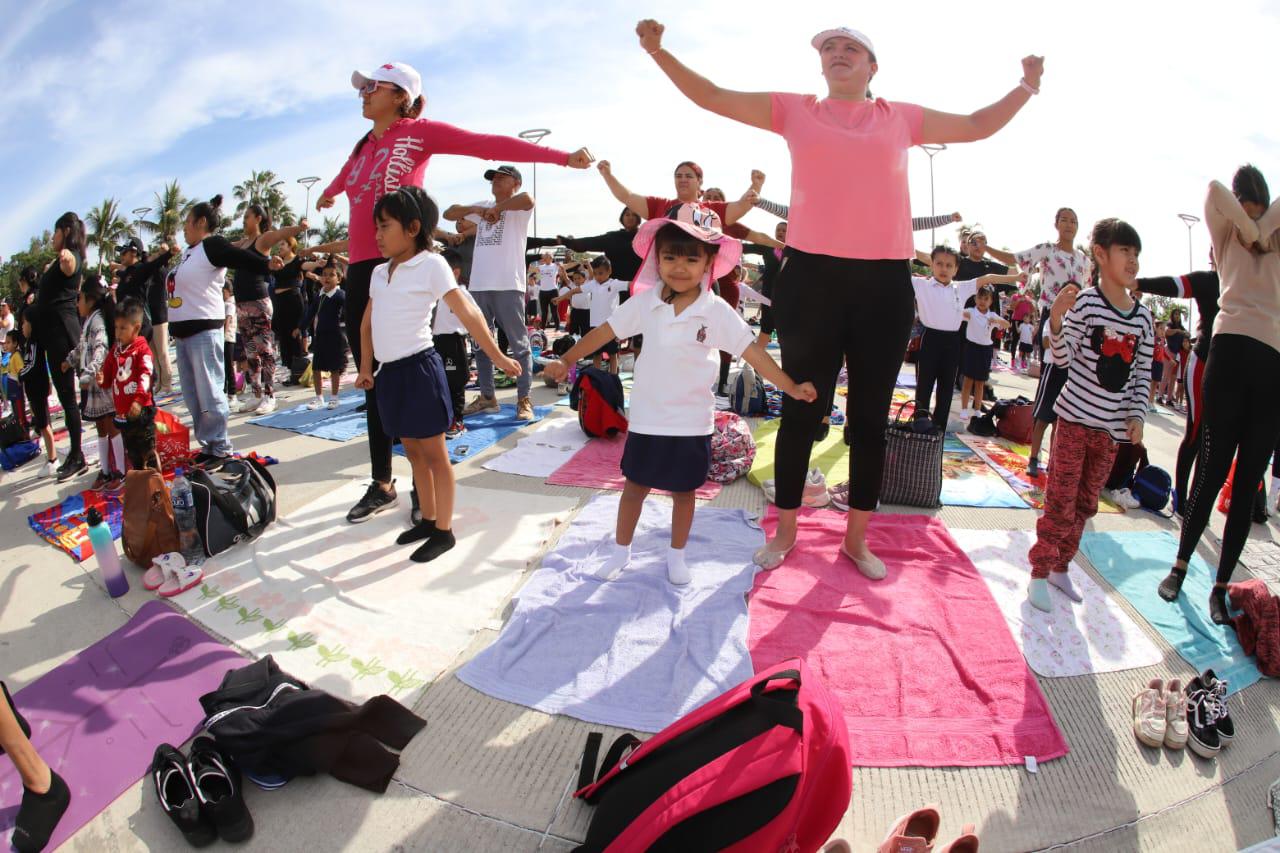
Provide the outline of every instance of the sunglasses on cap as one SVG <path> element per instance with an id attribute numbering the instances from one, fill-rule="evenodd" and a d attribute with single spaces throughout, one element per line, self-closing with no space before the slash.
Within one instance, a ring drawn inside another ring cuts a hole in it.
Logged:
<path id="1" fill-rule="evenodd" d="M 361 87 L 358 90 L 359 95 L 372 95 L 379 87 L 386 86 L 397 88 L 395 84 L 383 81 L 369 80 Z"/>

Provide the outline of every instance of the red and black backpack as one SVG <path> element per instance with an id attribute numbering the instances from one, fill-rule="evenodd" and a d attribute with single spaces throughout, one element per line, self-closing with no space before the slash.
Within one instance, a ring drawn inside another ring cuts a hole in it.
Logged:
<path id="1" fill-rule="evenodd" d="M 628 422 L 625 412 L 625 402 L 624 391 L 619 377 L 599 368 L 589 366 L 579 371 L 570 395 L 570 407 L 577 411 L 580 426 L 587 435 L 594 437 L 607 437 L 627 430 Z"/>
<path id="2" fill-rule="evenodd" d="M 803 662 L 793 658 L 757 675 L 692 712 L 643 743 L 631 734 L 616 739 L 597 774 L 596 766 L 602 738 L 598 732 L 589 736 L 575 796 L 596 807 L 585 839 L 576 853 L 622 853 L 721 850 L 736 853 L 809 853 L 820 849 L 851 804 L 852 779 L 847 727 L 840 704 Z"/>

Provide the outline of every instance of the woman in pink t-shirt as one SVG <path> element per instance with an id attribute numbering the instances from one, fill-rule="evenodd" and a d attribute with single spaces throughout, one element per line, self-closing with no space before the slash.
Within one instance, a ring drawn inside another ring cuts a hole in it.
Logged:
<path id="1" fill-rule="evenodd" d="M 907 345 L 914 312 L 909 263 L 913 253 L 907 171 L 908 149 L 916 144 L 969 142 L 987 138 L 1005 126 L 1038 90 L 1044 59 L 1031 55 L 1022 60 L 1022 82 L 997 102 L 968 115 L 942 113 L 912 104 L 872 99 L 867 86 L 878 69 L 874 49 L 868 37 L 850 29 L 826 30 L 812 39 L 829 89 L 826 97 L 764 92 L 750 93 L 725 90 L 687 68 L 662 47 L 663 25 L 648 19 L 636 26 L 641 44 L 682 93 L 702 108 L 784 137 L 792 154 L 792 184 L 788 244 L 775 287 L 774 312 L 786 373 L 817 385 L 819 400 L 828 400 L 843 362 L 848 361 L 849 384 L 846 435 L 851 445 L 849 522 L 842 550 L 863 574 L 874 579 L 885 577 L 885 566 L 866 545 L 866 527 L 878 502 L 884 463 L 884 430 L 897 374 Z M 776 454 L 776 500 L 780 518 L 774 538 L 755 555 L 763 568 L 777 567 L 793 547 L 811 447 L 824 415 L 821 405 L 788 400 L 784 401 Z"/>
<path id="2" fill-rule="evenodd" d="M 379 199 L 402 186 L 422 186 L 426 165 L 433 154 L 455 154 L 506 162 L 540 162 L 585 169 L 593 159 L 585 148 L 570 153 L 505 136 L 476 133 L 433 120 L 419 118 L 425 104 L 419 72 L 404 63 L 386 63 L 367 75 L 354 71 L 351 84 L 360 92 L 364 117 L 374 122 L 371 130 L 360 138 L 344 166 L 317 201 L 317 210 L 331 208 L 337 195 L 346 192 L 350 205 L 349 266 L 345 283 L 347 336 L 357 364 L 360 359 L 360 327 L 369 298 L 369 287 L 373 270 L 384 261 L 376 245 L 373 211 Z M 397 499 L 392 479 L 392 442 L 382 429 L 374 388 L 365 392 L 373 485 L 346 517 L 355 524 L 396 505 Z"/>

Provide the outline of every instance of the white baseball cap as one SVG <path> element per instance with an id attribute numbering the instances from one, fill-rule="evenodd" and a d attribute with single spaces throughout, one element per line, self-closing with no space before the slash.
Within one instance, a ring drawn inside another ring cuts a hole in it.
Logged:
<path id="1" fill-rule="evenodd" d="M 870 53 L 874 55 L 876 51 L 869 37 L 859 31 L 845 27 L 823 30 L 812 38 L 811 43 L 816 50 L 821 50 L 824 43 L 831 38 L 847 38 L 861 45 Z"/>
<path id="2" fill-rule="evenodd" d="M 411 103 L 422 95 L 421 77 L 418 71 L 408 64 L 400 62 L 392 62 L 381 65 L 368 74 L 353 70 L 351 80 L 353 87 L 359 90 L 372 81 L 393 83 L 407 92 Z"/>

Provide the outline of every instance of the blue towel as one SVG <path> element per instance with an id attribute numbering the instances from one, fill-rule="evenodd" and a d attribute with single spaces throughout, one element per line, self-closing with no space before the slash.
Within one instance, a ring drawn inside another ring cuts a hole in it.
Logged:
<path id="1" fill-rule="evenodd" d="M 619 495 L 595 496 L 584 508 L 516 597 L 514 611 L 498 639 L 457 672 L 459 680 L 491 696 L 551 713 L 632 730 L 655 732 L 754 674 L 748 647 L 747 597 L 756 572 L 751 555 L 764 541 L 764 534 L 743 509 L 698 507 L 685 555 L 693 580 L 680 588 L 668 582 L 665 561 L 670 539 L 670 503 L 646 499 L 633 543 L 631 564 L 617 579 L 605 582 L 593 574 L 613 545 Z"/>
<path id="2" fill-rule="evenodd" d="M 339 396 L 339 406 L 332 410 L 325 407 L 311 411 L 303 404 L 267 415 L 250 419 L 249 423 L 260 426 L 288 430 L 302 434 L 334 441 L 344 442 L 368 434 L 367 413 L 355 411 L 366 399 L 363 391 L 351 390 Z"/>
<path id="3" fill-rule="evenodd" d="M 1099 572 L 1164 638 L 1179 654 L 1200 672 L 1212 668 L 1218 677 L 1228 681 L 1230 691 L 1234 693 L 1258 681 L 1261 675 L 1252 659 L 1244 652 L 1231 628 L 1212 624 L 1207 609 L 1214 573 L 1198 554 L 1193 555 L 1180 597 L 1175 603 L 1169 603 L 1158 597 L 1157 588 L 1176 558 L 1178 540 L 1168 532 L 1088 532 L 1081 539 L 1081 551 Z"/>
<path id="4" fill-rule="evenodd" d="M 551 406 L 534 406 L 534 418 L 530 421 L 516 420 L 516 406 L 504 403 L 498 412 L 488 412 L 467 416 L 464 421 L 467 431 L 447 441 L 450 460 L 455 464 L 478 455 L 499 441 L 523 427 L 541 420 L 553 410 Z M 397 443 L 394 448 L 395 454 L 404 455 L 403 446 Z"/>

